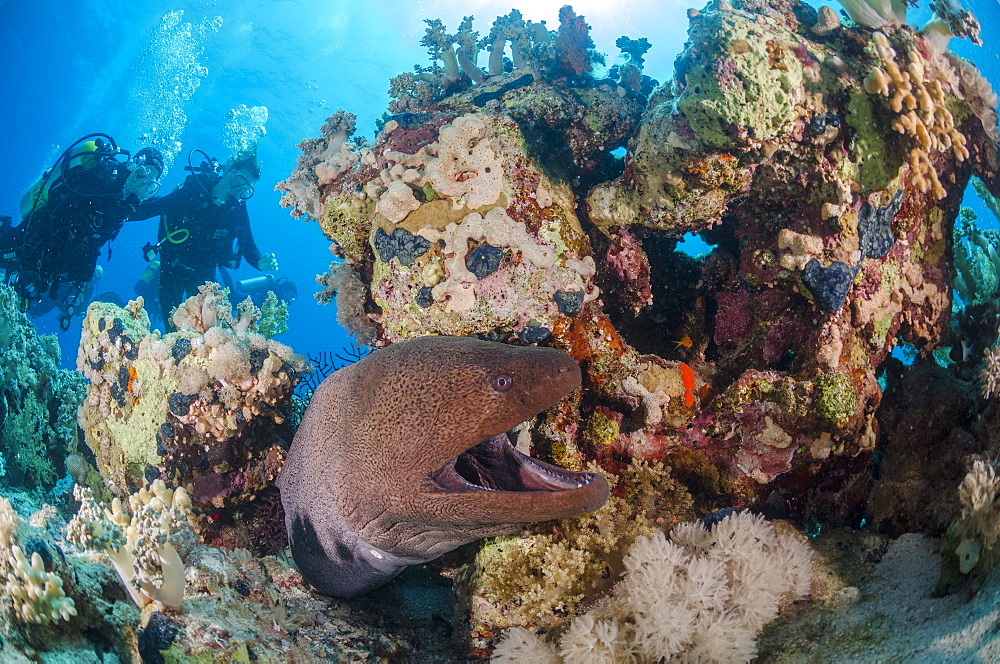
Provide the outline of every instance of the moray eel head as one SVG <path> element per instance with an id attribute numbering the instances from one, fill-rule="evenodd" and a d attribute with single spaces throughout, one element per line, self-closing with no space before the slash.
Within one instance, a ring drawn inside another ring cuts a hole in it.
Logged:
<path id="1" fill-rule="evenodd" d="M 526 456 L 512 446 L 507 432 L 563 399 L 581 383 L 580 368 L 567 353 L 550 348 L 517 347 L 469 338 L 423 337 L 389 346 L 330 376 L 317 390 L 298 431 L 279 481 L 293 555 L 305 578 L 325 594 L 351 597 L 383 584 L 408 565 L 423 562 L 475 539 L 514 532 L 522 523 L 559 518 L 600 508 L 608 497 L 608 484 L 601 475 L 563 469 Z"/>

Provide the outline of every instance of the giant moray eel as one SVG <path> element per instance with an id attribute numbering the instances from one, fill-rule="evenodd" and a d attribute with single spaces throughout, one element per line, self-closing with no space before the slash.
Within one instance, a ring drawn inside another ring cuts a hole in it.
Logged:
<path id="1" fill-rule="evenodd" d="M 378 351 L 328 377 L 316 391 L 302 421 L 278 480 L 293 557 L 304 578 L 323 594 L 352 598 L 387 583 L 407 566 L 422 563 L 475 539 L 514 532 L 521 523 L 559 518 L 600 508 L 608 498 L 608 483 L 598 474 L 569 471 L 528 457 L 511 446 L 506 431 L 559 401 L 581 383 L 578 364 L 563 351 L 547 348 L 517 347 L 469 338 L 431 336 L 401 342 Z"/>

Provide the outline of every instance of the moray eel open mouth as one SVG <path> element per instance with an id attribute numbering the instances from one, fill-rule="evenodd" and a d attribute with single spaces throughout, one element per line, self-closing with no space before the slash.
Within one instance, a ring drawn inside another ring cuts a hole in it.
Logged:
<path id="1" fill-rule="evenodd" d="M 596 481 L 600 476 L 594 473 L 578 472 L 565 469 L 540 461 L 522 453 L 511 445 L 508 433 L 501 433 L 475 445 L 461 454 L 431 476 L 438 485 L 450 492 L 460 492 L 480 490 L 510 492 L 557 492 L 581 489 Z"/>

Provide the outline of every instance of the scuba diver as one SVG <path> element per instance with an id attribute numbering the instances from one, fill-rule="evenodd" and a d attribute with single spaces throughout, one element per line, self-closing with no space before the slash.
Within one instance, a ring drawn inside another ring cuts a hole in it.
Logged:
<path id="1" fill-rule="evenodd" d="M 217 267 L 235 269 L 243 258 L 258 270 L 265 272 L 279 269 L 274 253 L 262 254 L 255 242 L 251 231 L 246 202 L 254 193 L 254 185 L 260 178 L 260 167 L 254 151 L 238 152 L 223 166 L 199 149 L 189 153 L 187 170 L 191 172 L 179 187 L 166 196 L 152 198 L 144 202 L 129 219 L 144 219 L 159 215 L 160 219 L 157 244 L 144 247 L 146 261 L 154 261 L 159 254 L 159 300 L 165 327 L 170 318 L 170 312 L 187 297 L 197 294 L 198 287 L 208 281 L 215 281 Z M 198 167 L 191 166 L 191 157 L 198 152 L 205 158 Z"/>
<path id="2" fill-rule="evenodd" d="M 163 157 L 155 148 L 144 148 L 132 155 L 119 147 L 110 135 L 95 132 L 73 142 L 21 199 L 22 222 L 17 226 L 12 226 L 10 217 L 0 218 L 0 268 L 4 273 L 3 281 L 15 289 L 23 308 L 33 316 L 39 316 L 57 307 L 60 328 L 65 331 L 77 310 L 85 304 L 100 276 L 96 268 L 101 249 L 118 235 L 125 221 L 143 201 L 156 193 L 163 170 Z"/>

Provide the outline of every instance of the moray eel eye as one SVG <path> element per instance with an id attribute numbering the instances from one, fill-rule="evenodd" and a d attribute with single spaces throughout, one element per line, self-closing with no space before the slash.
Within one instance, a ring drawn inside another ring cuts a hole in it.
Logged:
<path id="1" fill-rule="evenodd" d="M 507 374 L 499 374 L 494 376 L 491 382 L 494 389 L 499 392 L 507 392 L 513 385 L 513 378 Z"/>

